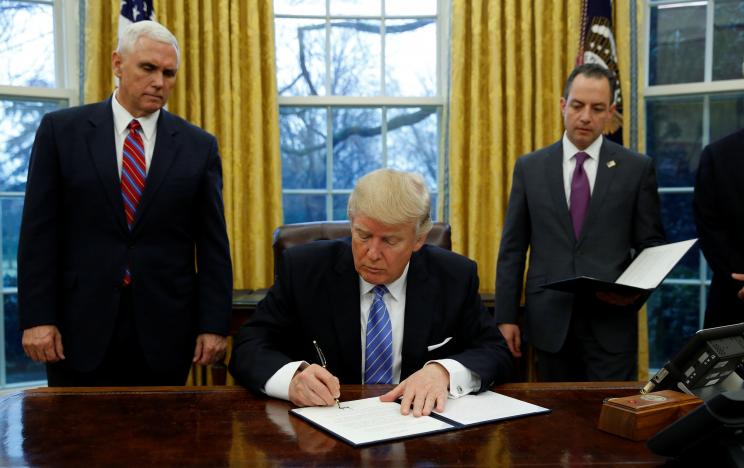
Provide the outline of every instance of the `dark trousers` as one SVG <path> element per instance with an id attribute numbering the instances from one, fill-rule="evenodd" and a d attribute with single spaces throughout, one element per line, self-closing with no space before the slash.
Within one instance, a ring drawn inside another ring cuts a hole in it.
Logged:
<path id="1" fill-rule="evenodd" d="M 591 328 L 590 314 L 598 312 L 580 306 L 573 311 L 568 333 L 563 346 L 557 353 L 551 353 L 537 349 L 537 372 L 539 381 L 569 382 L 588 381 L 620 381 L 637 380 L 637 350 L 633 349 L 626 352 L 615 353 L 607 351 L 596 338 Z M 632 329 L 631 333 L 638 333 Z"/>
<path id="2" fill-rule="evenodd" d="M 106 354 L 101 364 L 95 369 L 89 372 L 80 372 L 70 368 L 64 360 L 59 362 L 47 365 L 48 386 L 52 387 L 65 386 L 162 386 L 185 385 L 190 367 L 167 372 L 159 372 L 152 369 L 148 364 L 140 344 L 136 325 L 130 288 L 126 287 L 122 289 L 116 325 Z"/>

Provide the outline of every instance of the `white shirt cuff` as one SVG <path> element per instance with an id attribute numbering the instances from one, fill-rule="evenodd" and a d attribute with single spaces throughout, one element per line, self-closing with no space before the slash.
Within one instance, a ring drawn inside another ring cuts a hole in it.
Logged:
<path id="1" fill-rule="evenodd" d="M 448 372 L 450 377 L 449 388 L 449 393 L 450 397 L 455 399 L 471 393 L 480 389 L 481 384 L 481 380 L 479 375 L 469 369 L 459 362 L 453 359 L 442 359 L 427 362 L 427 363 L 434 362 L 438 363 L 444 367 Z"/>
<path id="2" fill-rule="evenodd" d="M 273 375 L 266 382 L 262 392 L 271 397 L 289 401 L 289 396 L 288 394 L 291 381 L 296 371 L 302 366 L 306 367 L 308 363 L 304 361 L 295 361 L 286 364 L 282 367 Z"/>

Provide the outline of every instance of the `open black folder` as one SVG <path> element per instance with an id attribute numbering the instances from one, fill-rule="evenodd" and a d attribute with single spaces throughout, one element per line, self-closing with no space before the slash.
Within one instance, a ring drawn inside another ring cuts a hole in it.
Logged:
<path id="1" fill-rule="evenodd" d="M 407 416 L 401 415 L 399 402 L 381 402 L 378 397 L 342 402 L 340 410 L 337 406 L 296 408 L 289 411 L 299 417 L 355 447 L 430 434 L 455 430 L 491 422 L 550 412 L 548 409 L 490 391 L 474 395 L 468 395 L 455 399 L 448 400 L 443 413 L 432 412 L 430 416 L 414 417 L 411 413 Z"/>
<path id="2" fill-rule="evenodd" d="M 579 276 L 545 284 L 541 287 L 554 290 L 574 293 L 591 294 L 599 292 L 615 293 L 623 295 L 642 294 L 650 294 L 663 280 L 698 239 L 691 239 L 683 241 L 647 248 L 640 253 L 615 282 L 611 282 L 585 276 Z"/>

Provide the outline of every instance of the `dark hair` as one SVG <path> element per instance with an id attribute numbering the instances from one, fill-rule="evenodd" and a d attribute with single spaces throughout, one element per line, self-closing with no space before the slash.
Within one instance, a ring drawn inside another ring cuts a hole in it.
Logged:
<path id="1" fill-rule="evenodd" d="M 563 92 L 563 97 L 567 99 L 573 82 L 576 76 L 581 75 L 591 78 L 599 79 L 604 78 L 608 81 L 610 92 L 610 104 L 614 103 L 615 89 L 615 84 L 616 80 L 614 74 L 608 69 L 601 65 L 593 63 L 585 63 L 574 68 L 568 77 L 565 84 Z"/>

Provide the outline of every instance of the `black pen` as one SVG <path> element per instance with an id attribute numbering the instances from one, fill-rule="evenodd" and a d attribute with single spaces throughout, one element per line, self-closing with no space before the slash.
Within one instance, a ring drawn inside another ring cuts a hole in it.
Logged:
<path id="1" fill-rule="evenodd" d="M 327 368 L 327 365 L 325 357 L 323 353 L 316 340 L 313 340 L 313 344 L 316 350 L 317 354 L 319 358 L 321 367 L 326 368 Z M 346 409 L 341 407 L 340 403 L 339 398 L 334 398 L 337 405 L 339 409 Z"/>

